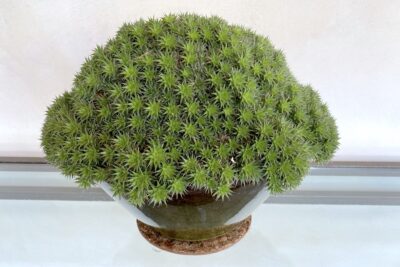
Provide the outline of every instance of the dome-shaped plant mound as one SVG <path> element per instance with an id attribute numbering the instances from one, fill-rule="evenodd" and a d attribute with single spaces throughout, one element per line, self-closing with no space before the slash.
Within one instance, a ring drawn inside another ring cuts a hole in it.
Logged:
<path id="1" fill-rule="evenodd" d="M 128 198 L 135 206 L 150 203 L 159 204 L 174 196 L 184 194 L 188 188 L 202 189 L 213 193 L 217 199 L 228 197 L 234 184 L 265 181 L 271 192 L 279 192 L 297 186 L 308 170 L 310 161 L 320 162 L 330 159 L 338 144 L 338 135 L 334 120 L 316 92 L 309 87 L 300 85 L 288 70 L 283 54 L 274 48 L 266 38 L 240 26 L 230 25 L 218 17 L 187 15 L 169 15 L 159 19 L 141 20 L 133 24 L 126 24 L 121 27 L 116 36 L 103 47 L 97 47 L 84 64 L 75 78 L 72 90 L 57 98 L 49 108 L 42 131 L 42 145 L 49 162 L 57 166 L 67 175 L 72 176 L 84 187 L 105 180 L 112 186 L 114 193 Z"/>

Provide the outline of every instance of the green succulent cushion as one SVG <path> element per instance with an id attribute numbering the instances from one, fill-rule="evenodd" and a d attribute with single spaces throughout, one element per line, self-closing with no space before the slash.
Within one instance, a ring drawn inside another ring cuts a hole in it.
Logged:
<path id="1" fill-rule="evenodd" d="M 79 184 L 86 187 L 101 181 L 107 181 L 112 187 L 115 195 L 124 196 L 133 204 L 138 206 L 148 203 L 159 204 L 174 196 L 185 194 L 188 188 L 203 189 L 212 193 L 217 198 L 229 197 L 233 184 L 266 182 L 268 189 L 274 193 L 293 188 L 298 185 L 308 170 L 310 161 L 322 162 L 330 159 L 338 145 L 338 134 L 334 119 L 330 115 L 327 107 L 311 87 L 299 84 L 289 71 L 282 52 L 274 48 L 268 39 L 240 26 L 230 25 L 220 18 L 185 14 L 181 15 L 167 15 L 160 19 L 141 20 L 133 24 L 123 24 L 116 36 L 103 47 L 98 46 L 82 66 L 74 81 L 72 90 L 58 97 L 48 109 L 42 132 L 42 145 L 49 162 L 60 168 L 65 175 L 73 176 Z"/>

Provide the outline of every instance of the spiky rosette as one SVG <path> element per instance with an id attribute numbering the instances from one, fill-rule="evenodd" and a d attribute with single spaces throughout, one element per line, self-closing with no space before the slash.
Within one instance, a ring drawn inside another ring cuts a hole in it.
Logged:
<path id="1" fill-rule="evenodd" d="M 202 189 L 213 193 L 218 198 L 229 197 L 233 184 L 266 181 L 268 188 L 271 192 L 279 192 L 296 187 L 309 168 L 309 162 L 313 160 L 318 162 L 329 160 L 338 145 L 338 135 L 334 120 L 316 92 L 309 87 L 300 85 L 290 73 L 282 53 L 274 48 L 267 39 L 245 28 L 228 24 L 218 17 L 208 17 L 187 14 L 183 15 L 168 15 L 160 19 L 141 20 L 133 24 L 126 24 L 121 27 L 116 36 L 103 47 L 98 46 L 84 64 L 75 78 L 72 90 L 57 98 L 49 108 L 42 131 L 42 145 L 49 161 L 61 169 L 65 175 L 73 176 L 80 185 L 89 186 L 97 182 L 106 181 L 111 185 L 115 194 L 126 197 L 136 206 L 146 203 L 161 204 L 173 196 L 185 194 L 188 188 Z"/>

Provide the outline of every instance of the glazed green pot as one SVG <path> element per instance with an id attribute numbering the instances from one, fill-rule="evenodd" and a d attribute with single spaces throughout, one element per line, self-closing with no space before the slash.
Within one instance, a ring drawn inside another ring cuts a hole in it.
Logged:
<path id="1" fill-rule="evenodd" d="M 197 190 L 189 190 L 185 196 L 176 198 L 169 200 L 166 204 L 157 206 L 146 204 L 139 208 L 129 203 L 125 198 L 112 197 L 118 202 L 130 212 L 142 223 L 150 227 L 163 237 L 173 240 L 191 241 L 192 243 L 197 241 L 210 240 L 228 234 L 239 224 L 248 218 L 255 209 L 269 197 L 269 193 L 264 182 L 257 184 L 247 184 L 235 187 L 230 197 L 223 200 L 214 198 L 211 194 Z M 110 184 L 102 183 L 101 186 L 110 196 L 112 196 Z"/>

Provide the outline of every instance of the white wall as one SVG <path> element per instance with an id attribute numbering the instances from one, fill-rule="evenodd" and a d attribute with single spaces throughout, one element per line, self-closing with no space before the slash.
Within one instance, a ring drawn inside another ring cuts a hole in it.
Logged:
<path id="1" fill-rule="evenodd" d="M 261 34 L 267 35 L 277 47 L 283 49 L 292 70 L 300 81 L 311 84 L 328 104 L 338 124 L 341 137 L 341 146 L 335 156 L 335 160 L 400 160 L 400 118 L 398 114 L 400 94 L 400 1 L 392 0 L 329 1 L 319 0 L 218 0 L 192 1 L 182 0 L 88 1 L 72 0 L 24 1 L 0 0 L 0 156 L 42 156 L 39 138 L 45 110 L 55 96 L 70 88 L 74 74 L 78 71 L 83 60 L 97 44 L 104 44 L 108 38 L 112 37 L 123 22 L 136 20 L 141 17 L 160 16 L 168 12 L 181 12 L 186 11 L 218 15 L 231 22 L 251 27 Z"/>

